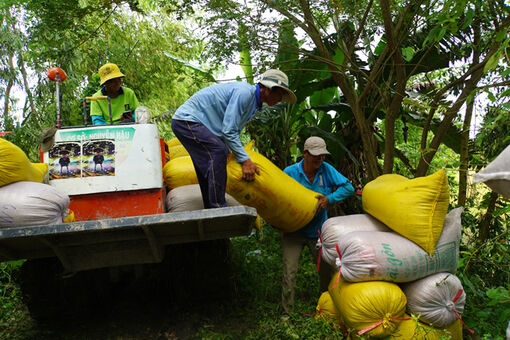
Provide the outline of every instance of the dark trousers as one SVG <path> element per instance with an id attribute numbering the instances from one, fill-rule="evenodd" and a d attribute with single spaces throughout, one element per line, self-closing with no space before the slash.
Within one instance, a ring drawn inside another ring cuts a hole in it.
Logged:
<path id="1" fill-rule="evenodd" d="M 226 146 L 222 140 L 211 132 L 207 127 L 200 123 L 192 122 L 188 121 L 172 120 L 171 125 L 173 132 L 191 156 L 201 191 L 205 209 L 212 208 L 226 207 L 225 192 L 227 177 L 226 166 L 227 162 L 228 150 Z"/>

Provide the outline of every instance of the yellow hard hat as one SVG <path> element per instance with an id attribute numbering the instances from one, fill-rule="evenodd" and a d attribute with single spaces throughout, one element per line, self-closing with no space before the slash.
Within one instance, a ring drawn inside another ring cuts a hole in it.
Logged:
<path id="1" fill-rule="evenodd" d="M 101 86 L 106 82 L 111 79 L 117 78 L 126 76 L 122 73 L 121 73 L 117 65 L 112 63 L 107 63 L 100 68 L 98 72 L 100 77 L 100 84 Z"/>

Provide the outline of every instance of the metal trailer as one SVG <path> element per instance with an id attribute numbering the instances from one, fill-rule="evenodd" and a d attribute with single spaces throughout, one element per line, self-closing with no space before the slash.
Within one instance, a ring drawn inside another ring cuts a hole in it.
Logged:
<path id="1" fill-rule="evenodd" d="M 24 301 L 34 319 L 44 322 L 94 315 L 96 311 L 110 307 L 112 297 L 134 282 L 142 286 L 136 288 L 141 295 L 155 289 L 162 293 L 161 299 L 170 303 L 187 303 L 192 298 L 228 298 L 233 292 L 230 237 L 250 235 L 258 213 L 254 208 L 243 206 L 160 214 L 58 224 L 0 229 L 0 251 L 1 261 L 27 259 L 21 267 L 19 279 Z"/>

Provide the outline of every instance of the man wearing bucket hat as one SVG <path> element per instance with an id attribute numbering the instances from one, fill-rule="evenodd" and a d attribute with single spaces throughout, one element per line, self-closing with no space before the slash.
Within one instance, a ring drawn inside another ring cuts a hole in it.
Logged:
<path id="1" fill-rule="evenodd" d="M 299 162 L 287 167 L 284 172 L 307 188 L 318 193 L 317 197 L 318 201 L 315 217 L 303 228 L 295 232 L 282 234 L 283 265 L 282 296 L 282 305 L 284 318 L 293 311 L 294 291 L 299 259 L 304 247 L 308 247 L 317 262 L 318 250 L 316 245 L 322 225 L 328 219 L 326 209 L 328 205 L 342 200 L 354 194 L 354 189 L 350 182 L 332 166 L 328 163 L 324 162 L 325 156 L 330 154 L 327 149 L 325 141 L 319 137 L 313 136 L 306 139 L 303 149 L 303 159 Z M 328 290 L 328 285 L 334 270 L 326 262 L 321 262 L 319 272 L 321 293 Z"/>
<path id="2" fill-rule="evenodd" d="M 197 92 L 182 105 L 177 110 L 172 118 L 172 131 L 189 153 L 192 159 L 199 183 L 205 208 L 215 208 L 227 206 L 225 199 L 225 190 L 227 178 L 226 167 L 228 151 L 232 151 L 237 161 L 242 167 L 243 179 L 247 181 L 253 181 L 259 172 L 257 165 L 253 163 L 243 148 L 238 134 L 254 115 L 256 111 L 261 109 L 264 102 L 271 107 L 281 101 L 292 103 L 296 102 L 296 96 L 289 88 L 287 75 L 281 71 L 272 69 L 263 73 L 258 83 L 254 85 L 243 82 L 235 82 L 212 85 Z"/>
<path id="3" fill-rule="evenodd" d="M 101 67 L 98 71 L 100 78 L 100 83 L 101 89 L 92 96 L 97 97 L 106 96 L 110 97 L 112 118 L 113 123 L 118 123 L 124 121 L 134 121 L 134 111 L 139 105 L 138 99 L 132 90 L 122 85 L 122 78 L 126 76 L 120 70 L 116 64 L 108 63 Z M 96 100 L 91 102 L 91 110 L 90 112 L 93 125 L 100 125 L 110 123 L 110 116 L 108 104 L 108 100 Z"/>

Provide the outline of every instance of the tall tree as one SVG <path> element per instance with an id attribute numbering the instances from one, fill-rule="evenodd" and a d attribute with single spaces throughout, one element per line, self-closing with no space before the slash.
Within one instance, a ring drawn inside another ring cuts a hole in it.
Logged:
<path id="1" fill-rule="evenodd" d="M 425 152 L 416 167 L 416 177 L 425 175 L 438 147 L 446 137 L 461 109 L 482 78 L 491 70 L 485 66 L 503 58 L 502 49 L 508 45 L 507 32 L 509 21 L 509 7 L 502 0 L 492 0 L 487 2 L 454 0 L 397 2 L 388 0 L 370 0 L 360 3 L 298 0 L 280 1 L 267 0 L 238 2 L 232 0 L 219 2 L 190 1 L 202 5 L 207 11 L 208 33 L 217 39 L 215 45 L 216 57 L 226 59 L 230 57 L 228 46 L 236 39 L 236 35 L 228 35 L 232 28 L 223 13 L 245 20 L 246 27 L 250 28 L 257 39 L 251 42 L 252 49 L 259 49 L 253 54 L 258 60 L 255 64 L 265 67 L 268 56 L 276 54 L 278 44 L 277 27 L 282 18 L 288 19 L 303 35 L 303 46 L 298 50 L 301 60 L 309 60 L 315 63 L 304 63 L 295 72 L 314 71 L 318 74 L 326 72 L 342 93 L 352 112 L 362 142 L 368 180 L 393 170 L 395 150 L 395 121 L 402 114 L 406 86 L 414 76 L 442 69 L 451 74 L 458 69 L 458 64 L 470 59 L 470 67 L 465 69 L 457 78 L 435 88 L 436 95 L 428 111 L 422 118 L 424 125 L 422 142 L 420 147 Z M 478 45 L 480 57 L 478 63 L 471 59 L 474 40 L 474 20 L 476 6 L 480 6 L 482 34 Z M 379 118 L 385 121 L 384 139 L 379 142 L 374 124 Z M 440 120 L 430 141 L 428 137 L 435 119 Z M 381 170 L 378 160 L 379 148 L 385 151 Z M 455 96 L 453 103 L 447 104 L 442 100 L 446 95 Z M 316 67 L 304 69 L 304 65 Z"/>

